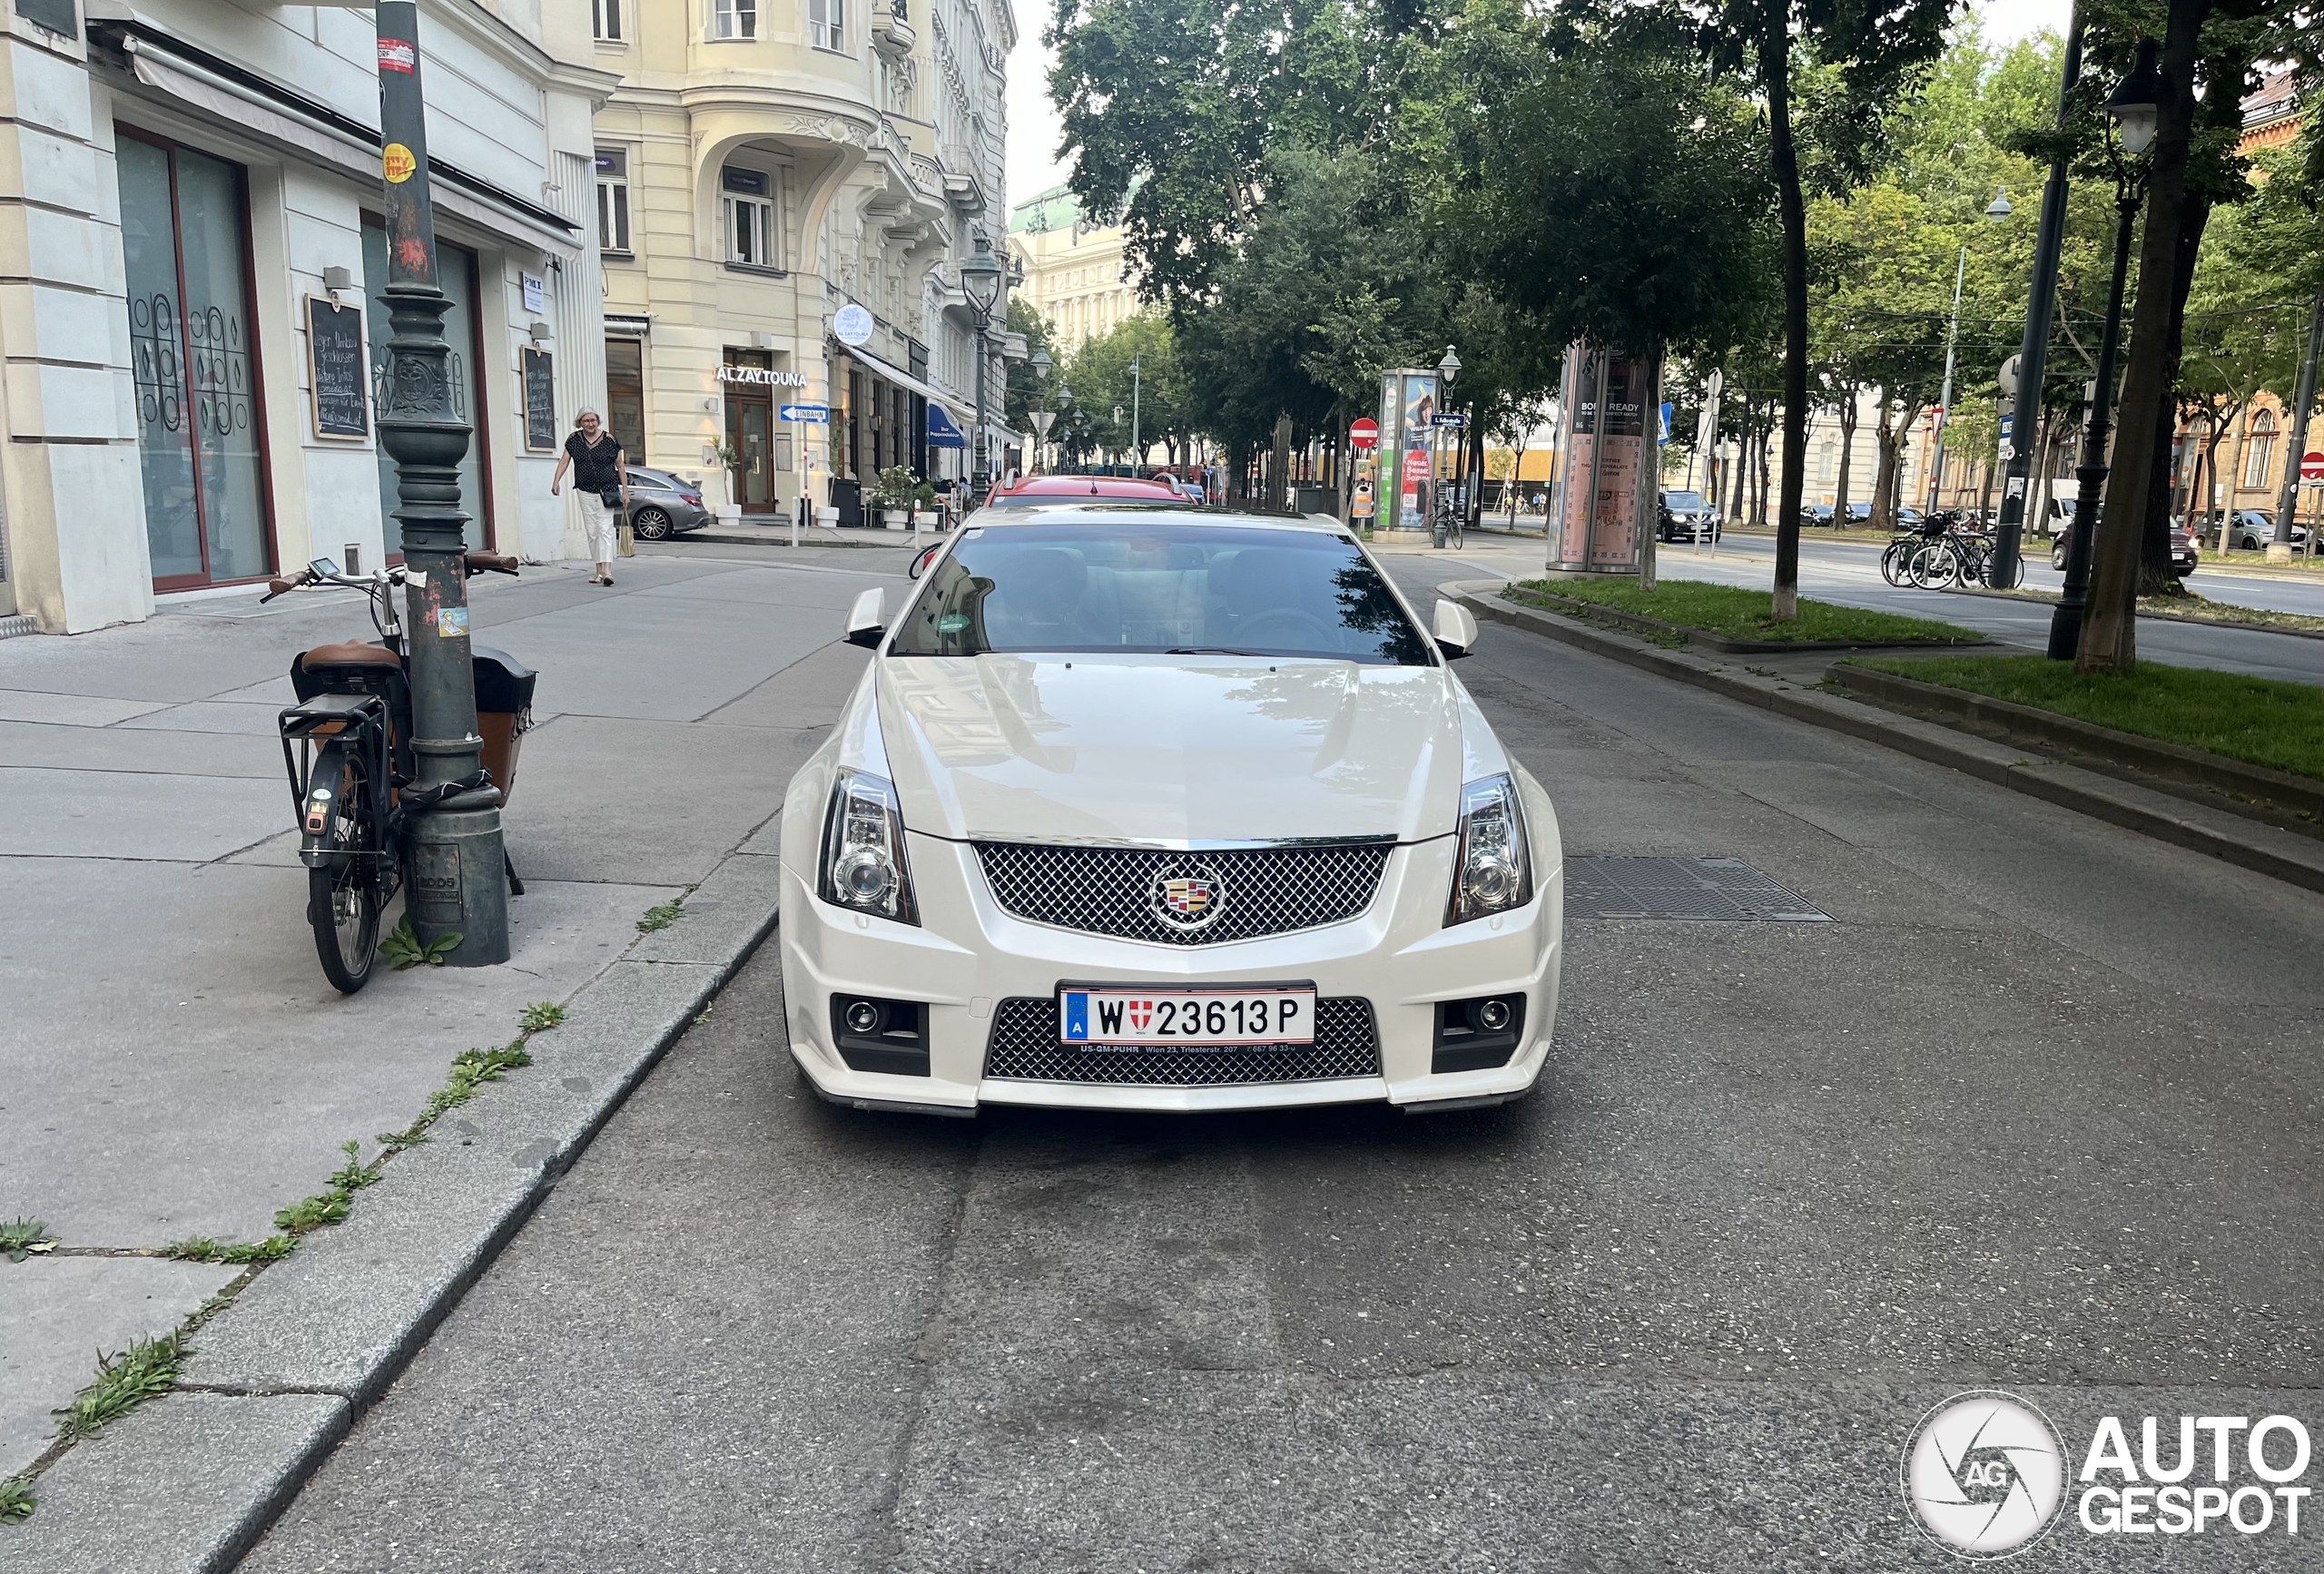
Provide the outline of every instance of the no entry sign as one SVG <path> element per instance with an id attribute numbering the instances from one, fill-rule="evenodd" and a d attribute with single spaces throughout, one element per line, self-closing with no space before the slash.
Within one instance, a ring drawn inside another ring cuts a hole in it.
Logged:
<path id="1" fill-rule="evenodd" d="M 2309 451 L 2303 454 L 2300 464 L 2300 473 L 2302 479 L 2310 481 L 2324 480 L 2324 451 Z"/>
<path id="2" fill-rule="evenodd" d="M 1379 438 L 1379 427 L 1375 419 L 1362 417 L 1351 425 L 1349 435 L 1350 447 L 1357 452 L 1368 452 L 1376 448 Z"/>

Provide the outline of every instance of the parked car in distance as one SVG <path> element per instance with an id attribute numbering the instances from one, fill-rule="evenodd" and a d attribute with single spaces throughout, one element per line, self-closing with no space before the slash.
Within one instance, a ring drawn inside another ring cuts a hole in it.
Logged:
<path id="1" fill-rule="evenodd" d="M 630 521 L 636 539 L 661 540 L 684 532 L 701 528 L 710 524 L 712 516 L 704 507 L 700 488 L 665 471 L 633 465 L 628 467 L 631 502 Z"/>
<path id="2" fill-rule="evenodd" d="M 1835 523 L 1835 507 L 1828 504 L 1810 504 L 1802 506 L 1802 526 L 1829 526 Z"/>
<path id="3" fill-rule="evenodd" d="M 1903 506 L 1896 510 L 1896 526 L 1899 532 L 1919 532 L 1925 522 L 1925 516 L 1921 509 L 1909 506 Z"/>
<path id="4" fill-rule="evenodd" d="M 1721 533 L 1720 523 L 1714 510 L 1699 492 L 1683 491 L 1660 491 L 1658 496 L 1658 540 L 1718 543 Z"/>
<path id="5" fill-rule="evenodd" d="M 2175 522 L 2171 528 L 2171 571 L 2175 578 L 2182 579 L 2195 572 L 2199 562 L 2199 551 L 2192 535 Z M 2055 537 L 2051 553 L 2051 566 L 2063 572 L 2073 533 L 2069 529 Z"/>
<path id="6" fill-rule="evenodd" d="M 1039 475 L 1021 477 L 1012 483 L 997 484 L 986 497 L 985 507 L 1025 507 L 1074 506 L 1111 502 L 1186 507 L 1195 501 L 1178 486 L 1165 481 L 1134 477 L 1095 476 Z"/>
<path id="7" fill-rule="evenodd" d="M 2275 517 L 2270 512 L 2255 509 L 2240 509 L 2230 516 L 2228 542 L 2235 548 L 2245 550 L 2260 550 L 2273 543 L 2275 536 Z M 2290 544 L 2296 546 L 2306 543 L 2309 534 L 2308 527 L 2294 521 L 2290 539 Z"/>

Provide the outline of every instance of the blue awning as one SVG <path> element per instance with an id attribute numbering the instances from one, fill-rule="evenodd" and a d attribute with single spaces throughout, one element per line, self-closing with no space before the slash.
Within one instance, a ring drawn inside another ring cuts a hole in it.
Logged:
<path id="1" fill-rule="evenodd" d="M 966 438 L 941 406 L 931 400 L 927 407 L 928 442 L 931 448 L 965 449 L 969 445 Z"/>

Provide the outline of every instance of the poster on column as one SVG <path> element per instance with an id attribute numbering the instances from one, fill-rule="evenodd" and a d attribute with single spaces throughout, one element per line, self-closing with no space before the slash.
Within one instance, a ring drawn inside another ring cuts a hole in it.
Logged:
<path id="1" fill-rule="evenodd" d="M 1432 458 L 1433 428 L 1437 409 L 1437 377 L 1433 373 L 1405 371 L 1403 377 L 1401 417 L 1397 431 L 1401 453 L 1397 482 L 1396 510 L 1391 528 L 1422 531 L 1429 527 L 1433 471 Z"/>
<path id="2" fill-rule="evenodd" d="M 1578 342 L 1568 355 L 1564 395 L 1571 411 L 1556 566 L 1571 570 L 1634 574 L 1640 567 L 1641 536 L 1637 513 L 1641 465 L 1646 462 L 1644 384 L 1651 369 L 1649 360 L 1610 357 L 1604 361 L 1605 411 L 1598 409 L 1600 360 L 1588 345 Z"/>

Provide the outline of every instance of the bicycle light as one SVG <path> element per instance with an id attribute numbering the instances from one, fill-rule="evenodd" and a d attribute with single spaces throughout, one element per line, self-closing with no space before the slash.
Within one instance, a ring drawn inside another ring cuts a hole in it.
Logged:
<path id="1" fill-rule="evenodd" d="M 332 797 L 330 791 L 319 788 L 311 792 L 305 821 L 305 831 L 309 835 L 322 835 L 327 829 Z"/>

